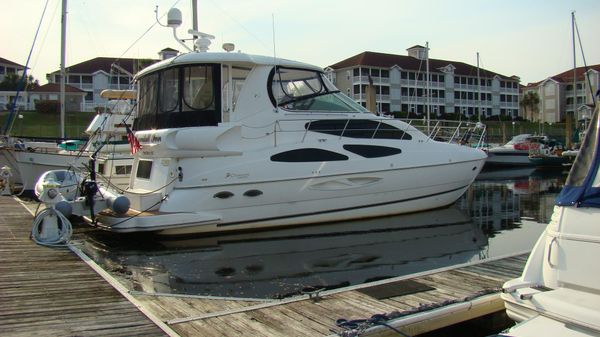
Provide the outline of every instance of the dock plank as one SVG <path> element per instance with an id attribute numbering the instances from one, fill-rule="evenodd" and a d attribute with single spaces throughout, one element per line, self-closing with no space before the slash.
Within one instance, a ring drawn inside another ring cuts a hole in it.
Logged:
<path id="1" fill-rule="evenodd" d="M 306 296 L 271 302 L 258 302 L 219 298 L 177 297 L 155 294 L 131 293 L 131 297 L 146 311 L 168 323 L 170 329 L 181 336 L 205 336 L 212 337 L 235 336 L 329 336 L 343 330 L 336 326 L 336 320 L 343 318 L 348 320 L 367 319 L 376 314 L 403 314 L 427 310 L 477 297 L 490 292 L 495 294 L 504 282 L 520 275 L 529 254 L 524 254 L 474 264 L 452 267 L 405 277 L 373 282 L 358 287 L 382 286 L 399 280 L 410 279 L 434 288 L 416 293 L 397 296 L 379 300 L 360 292 L 354 287 L 322 292 L 319 299 L 310 299 Z M 58 336 L 157 336 L 165 334 L 145 318 L 134 305 L 125 300 L 84 264 L 69 250 L 38 247 L 28 239 L 30 216 L 24 216 L 12 198 L 0 198 L 0 303 L 0 335 L 19 336 L 35 335 L 39 331 Z M 500 309 L 494 296 L 481 297 L 481 303 L 488 301 L 494 305 L 477 308 L 477 314 Z M 410 331 L 427 332 L 427 324 L 417 322 L 405 327 Z M 445 317 L 429 325 L 437 327 L 454 322 L 456 318 Z M 377 330 L 374 334 L 387 334 L 392 330 Z M 398 320 L 388 321 L 395 325 Z"/>
<path id="2" fill-rule="evenodd" d="M 53 248 L 38 246 L 28 238 L 33 218 L 13 197 L 1 196 L 0 201 L 0 263 L 0 336 L 29 336 L 33 335 L 58 336 L 167 336 L 165 332 L 158 327 L 68 248 Z"/>

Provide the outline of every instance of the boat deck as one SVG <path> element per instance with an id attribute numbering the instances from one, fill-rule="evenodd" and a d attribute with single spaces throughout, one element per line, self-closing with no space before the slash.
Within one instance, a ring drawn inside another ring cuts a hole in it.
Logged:
<path id="1" fill-rule="evenodd" d="M 504 282 L 520 275 L 528 255 L 523 254 L 457 266 L 340 289 L 319 292 L 282 300 L 272 300 L 141 293 L 127 290 L 103 270 L 92 270 L 93 262 L 81 263 L 88 258 L 72 245 L 71 250 L 41 247 L 28 240 L 32 217 L 11 197 L 0 197 L 0 228 L 3 246 L 0 250 L 0 335 L 31 335 L 43 331 L 51 335 L 127 335 L 234 336 L 332 336 L 351 331 L 351 326 L 341 327 L 335 324 L 340 319 L 351 320 L 370 320 L 375 315 L 387 319 L 384 324 L 360 324 L 353 328 L 364 336 L 399 335 L 392 329 L 397 329 L 408 335 L 412 336 L 505 309 L 498 291 Z"/>

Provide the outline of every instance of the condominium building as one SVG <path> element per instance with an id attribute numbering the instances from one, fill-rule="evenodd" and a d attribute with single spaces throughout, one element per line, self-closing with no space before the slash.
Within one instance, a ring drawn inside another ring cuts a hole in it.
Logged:
<path id="1" fill-rule="evenodd" d="M 25 68 L 25 66 L 19 64 L 4 58 L 0 57 L 0 82 L 4 81 L 6 75 L 12 74 L 16 74 L 21 76 Z M 11 103 L 16 95 L 16 91 L 0 91 L 0 111 L 8 109 L 8 104 Z M 20 95 L 16 106 L 23 106 L 26 102 Z"/>
<path id="2" fill-rule="evenodd" d="M 106 99 L 100 97 L 100 93 L 106 89 L 118 89 L 123 90 L 132 88 L 133 77 L 136 72 L 149 65 L 157 61 L 151 60 L 124 58 L 118 59 L 107 57 L 98 57 L 67 67 L 66 68 L 66 84 L 79 89 L 86 93 L 84 100 L 81 107 L 81 111 L 92 111 L 97 107 L 106 105 Z M 60 71 L 56 71 L 46 75 L 49 83 L 60 83 Z"/>
<path id="3" fill-rule="evenodd" d="M 14 74 L 21 75 L 23 71 L 25 68 L 25 66 L 19 64 L 9 60 L 0 57 L 0 82 L 4 81 L 5 76 L 9 74 Z"/>
<path id="4" fill-rule="evenodd" d="M 572 69 L 549 77 L 540 82 L 530 83 L 521 90 L 522 97 L 529 92 L 536 93 L 539 99 L 539 103 L 533 108 L 525 108 L 523 112 L 528 120 L 550 123 L 554 123 L 559 122 L 564 119 L 566 113 L 572 114 L 579 120 L 591 117 L 594 100 L 594 96 L 600 85 L 600 64 L 587 67 L 579 67 L 574 70 Z"/>
<path id="5" fill-rule="evenodd" d="M 422 116 L 429 110 L 431 116 L 443 116 L 449 113 L 461 114 L 467 117 L 474 116 L 488 117 L 498 115 L 503 115 L 515 118 L 519 115 L 519 78 L 515 76 L 506 76 L 461 62 L 427 58 L 427 47 L 417 45 L 407 49 L 408 56 L 370 52 L 364 52 L 327 67 L 325 71 L 329 77 L 340 90 L 359 103 L 366 107 L 366 88 L 370 80 L 376 89 L 377 113 L 406 112 Z"/>
<path id="6" fill-rule="evenodd" d="M 66 84 L 80 89 L 86 92 L 85 98 L 82 104 L 81 111 L 91 111 L 97 107 L 104 107 L 107 100 L 99 96 L 104 89 L 116 89 L 120 90 L 131 89 L 136 89 L 133 85 L 133 76 L 142 69 L 156 62 L 176 56 L 180 52 L 171 48 L 165 48 L 159 52 L 159 59 L 145 59 L 98 57 L 82 62 L 66 68 Z M 47 74 L 47 80 L 51 83 L 60 83 L 60 70 Z"/>

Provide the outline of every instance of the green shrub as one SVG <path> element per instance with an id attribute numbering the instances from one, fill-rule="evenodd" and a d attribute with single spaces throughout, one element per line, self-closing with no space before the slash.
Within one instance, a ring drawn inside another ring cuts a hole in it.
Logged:
<path id="1" fill-rule="evenodd" d="M 56 114 L 60 112 L 60 101 L 56 100 L 39 100 L 35 102 L 35 108 L 37 112 L 45 114 Z"/>

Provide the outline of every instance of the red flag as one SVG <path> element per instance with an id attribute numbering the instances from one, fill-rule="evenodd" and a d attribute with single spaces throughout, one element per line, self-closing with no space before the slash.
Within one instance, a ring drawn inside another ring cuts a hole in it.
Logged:
<path id="1" fill-rule="evenodd" d="M 125 123 L 126 130 L 128 143 L 130 144 L 131 150 L 130 148 L 131 154 L 135 154 L 137 152 L 141 149 L 141 146 L 138 140 L 135 136 L 134 134 L 127 124 Z"/>

